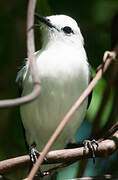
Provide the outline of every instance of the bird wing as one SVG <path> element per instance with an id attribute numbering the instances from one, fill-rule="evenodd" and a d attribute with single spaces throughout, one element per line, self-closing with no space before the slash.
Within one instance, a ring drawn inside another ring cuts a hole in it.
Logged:
<path id="1" fill-rule="evenodd" d="M 91 82 L 93 78 L 91 68 L 90 64 L 89 66 L 89 84 Z M 90 102 L 91 104 L 92 96 L 93 91 L 89 94 L 88 99 L 88 103 L 87 108 L 89 108 Z"/>
<path id="2" fill-rule="evenodd" d="M 18 73 L 16 79 L 16 83 L 18 84 L 18 88 L 20 96 L 21 96 L 23 89 L 23 82 L 25 79 L 29 66 L 29 62 L 28 58 L 25 58 L 24 63 L 22 67 Z M 40 50 L 34 53 L 36 57 L 40 52 Z"/>
<path id="3" fill-rule="evenodd" d="M 26 58 L 22 67 L 18 73 L 16 78 L 16 82 L 18 85 L 19 95 L 21 96 L 22 95 L 23 87 L 23 82 L 26 76 L 27 70 L 29 65 L 28 60 L 27 58 Z M 21 126 L 23 131 L 23 135 L 24 137 L 25 143 L 27 150 L 29 149 L 28 142 L 27 144 L 25 129 L 21 120 Z"/>
<path id="4" fill-rule="evenodd" d="M 28 59 L 25 59 L 24 64 L 20 71 L 18 73 L 16 79 L 16 83 L 18 84 L 18 88 L 20 96 L 21 96 L 23 89 L 23 82 L 25 78 L 28 67 Z"/>

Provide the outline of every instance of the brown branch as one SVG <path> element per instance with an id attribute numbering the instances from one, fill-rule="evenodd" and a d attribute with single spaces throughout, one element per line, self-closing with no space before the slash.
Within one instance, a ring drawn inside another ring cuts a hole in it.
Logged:
<path id="1" fill-rule="evenodd" d="M 34 35 L 34 28 L 30 28 L 34 25 L 34 16 L 35 8 L 37 0 L 29 0 L 27 14 L 27 56 L 29 60 L 30 64 L 30 68 L 33 82 L 36 84 L 39 84 L 40 86 L 40 82 L 39 73 L 35 59 L 35 53 L 34 55 L 35 50 Z"/>
<path id="2" fill-rule="evenodd" d="M 118 88 L 118 76 L 117 78 L 118 70 L 118 62 L 117 60 L 113 63 L 108 76 L 109 77 L 107 83 L 106 87 L 104 91 L 101 103 L 99 109 L 95 118 L 93 121 L 93 124 L 91 132 L 90 139 L 92 139 L 96 138 L 96 140 L 102 137 L 114 123 L 117 116 L 118 103 L 118 99 L 117 92 L 116 94 L 115 92 L 114 101 L 112 107 L 112 109 L 108 119 L 104 127 L 100 130 L 100 123 L 102 119 L 102 116 L 104 112 L 104 110 L 109 100 L 109 96 L 111 93 L 111 92 L 113 85 L 117 85 Z M 78 170 L 77 177 L 82 177 L 86 168 L 88 162 L 87 158 L 86 160 L 81 161 L 79 165 Z M 118 49 L 114 48 L 114 49 L 118 54 Z M 116 92 L 118 91 L 117 89 L 116 87 Z M 105 136 L 108 137 L 108 136 L 109 135 Z"/>
<path id="3" fill-rule="evenodd" d="M 51 151 L 47 154 L 46 159 L 46 161 L 44 161 L 44 164 L 48 164 L 65 163 L 69 163 L 75 161 L 77 161 L 81 159 L 91 158 L 92 157 L 91 152 L 88 151 L 90 150 L 86 150 L 85 154 L 83 151 L 83 147 L 79 147 L 81 148 L 68 149 Z M 112 138 L 104 140 L 105 141 L 98 141 L 99 143 L 98 149 L 94 144 L 95 152 L 96 157 L 106 157 L 114 153 L 118 148 L 118 132 L 117 127 L 118 129 L 117 124 L 113 126 L 110 131 L 114 132 L 113 131 L 114 128 L 115 130 L 117 131 L 113 134 Z M 22 156 L 6 160 L 0 162 L 0 174 L 4 174 L 12 171 L 19 168 L 28 167 L 30 163 L 30 159 L 29 155 L 24 155 L 26 156 Z M 115 127 L 116 125 L 116 129 Z"/>
<path id="4" fill-rule="evenodd" d="M 91 92 L 95 86 L 102 76 L 103 74 L 107 69 L 113 60 L 116 58 L 117 52 L 113 51 L 109 52 L 108 50 L 107 52 L 105 52 L 103 59 L 103 65 L 102 63 L 100 67 L 99 65 L 98 73 L 97 71 L 96 75 L 88 86 L 72 107 L 65 116 L 64 118 L 56 129 L 55 131 L 44 148 L 42 152 L 37 161 L 33 167 L 30 173 L 29 172 L 28 180 L 32 180 L 39 167 L 43 161 L 44 158 L 48 152 L 52 145 L 55 141 L 59 135 L 60 134 L 67 123 L 71 118 L 73 115 L 78 109 L 83 102 Z"/>
<path id="5" fill-rule="evenodd" d="M 98 135 L 100 133 L 101 135 L 105 133 L 103 132 L 107 132 L 107 131 L 114 123 L 115 122 L 117 121 L 118 109 L 118 94 L 117 96 L 118 88 L 118 75 L 117 77 L 118 71 L 118 61 L 113 65 L 115 66 L 114 71 L 116 71 L 116 77 L 114 78 L 115 82 L 114 80 L 115 88 L 115 93 L 113 101 L 113 103 L 110 114 L 106 123 L 103 128 L 102 128 L 100 132 L 98 132 Z"/>
<path id="6" fill-rule="evenodd" d="M 4 108 L 9 107 L 18 106 L 29 102 L 34 100 L 35 99 L 36 99 L 40 92 L 40 88 L 39 85 L 35 85 L 33 91 L 29 94 L 25 96 L 19 98 L 13 99 L 4 100 L 0 100 L 0 108 Z"/>
<path id="7" fill-rule="evenodd" d="M 0 161 L 0 174 L 3 174 L 8 173 L 17 169 L 19 169 L 23 167 L 29 167 L 30 162 L 30 158 L 29 155 L 26 155 L 22 156 L 6 160 Z"/>
<path id="8" fill-rule="evenodd" d="M 99 140 L 98 143 L 99 141 L 99 145 L 97 148 L 96 145 L 94 146 L 95 152 L 95 156 L 98 157 L 106 157 L 113 153 L 113 152 L 117 150 L 118 146 L 118 123 L 116 123 L 109 131 L 106 135 L 110 135 L 114 132 L 115 132 L 112 138 L 114 144 L 114 148 L 113 148 L 112 144 L 113 145 L 109 140 L 110 139 L 103 141 L 101 141 L 105 138 Z M 73 159 L 73 155 L 71 160 L 70 158 L 69 160 L 70 156 L 69 157 L 64 163 L 60 165 L 46 171 L 45 173 L 48 174 L 54 173 L 59 170 L 72 164 L 78 161 L 79 160 L 89 160 L 87 159 L 91 157 L 91 154 L 88 150 L 88 152 L 86 155 L 83 151 L 83 158 L 80 154 L 76 157 L 75 155 Z M 80 148 L 77 149 L 79 149 L 78 151 L 79 153 Z M 117 149 L 114 149 L 115 147 Z M 77 153 L 76 151 L 75 153 Z M 80 177 L 82 177 L 81 175 Z"/>
<path id="9" fill-rule="evenodd" d="M 99 126 L 98 122 L 100 121 L 102 116 L 104 112 L 104 110 L 109 99 L 109 96 L 111 92 L 113 86 L 115 85 L 116 87 L 116 92 L 118 91 L 118 76 L 117 78 L 118 70 L 118 61 L 115 61 L 111 69 L 107 84 L 106 88 L 105 88 L 103 96 L 100 107 L 96 116 L 93 124 L 92 133 L 91 137 L 97 136 L 96 135 L 98 132 L 99 138 L 102 134 L 101 133 L 105 134 L 103 133 L 108 130 L 114 123 L 117 116 L 116 116 L 117 114 L 113 112 L 117 112 L 117 106 L 118 108 L 117 103 L 118 105 L 117 92 L 116 94 L 115 92 L 114 99 L 114 100 L 111 112 L 108 119 L 106 124 L 105 125 L 100 132 L 99 127 Z"/>
<path id="10" fill-rule="evenodd" d="M 117 76 L 118 72 L 118 61 L 116 61 L 113 65 L 111 69 L 110 70 L 108 77 L 107 85 L 104 91 L 101 103 L 96 116 L 93 121 L 93 125 L 91 133 L 91 138 L 95 138 L 94 137 L 98 139 L 100 137 L 114 124 L 115 120 L 117 117 L 118 102 L 118 98 L 117 94 L 118 88 Z M 100 123 L 102 119 L 102 114 L 103 116 L 104 111 L 109 99 L 110 93 L 111 95 L 112 86 L 116 84 L 117 86 L 116 91 L 114 99 L 114 101 L 111 112 L 107 121 L 104 127 L 100 130 Z M 111 31 L 111 38 L 113 52 L 114 50 L 118 56 L 118 12 L 113 18 L 112 22 Z M 88 161 L 89 160 L 85 160 L 80 162 L 78 169 L 77 177 L 82 177 L 86 168 Z M 117 58 L 118 60 L 118 57 L 116 57 Z"/>
<path id="11" fill-rule="evenodd" d="M 105 175 L 100 176 L 96 176 L 84 177 L 80 178 L 70 179 L 71 180 L 109 180 L 118 179 L 118 175 L 105 174 Z"/>
<path id="12" fill-rule="evenodd" d="M 118 122 L 116 122 L 104 135 L 104 136 L 99 139 L 98 142 L 100 142 L 108 138 L 109 137 L 118 130 Z"/>
<path id="13" fill-rule="evenodd" d="M 117 78 L 117 74 L 118 74 L 118 61 L 117 61 L 113 64 L 111 71 L 110 71 L 110 76 L 109 75 L 108 82 L 107 82 L 107 85 L 103 95 L 103 99 L 102 98 L 101 104 L 98 112 L 97 115 L 94 121 L 93 133 L 91 134 L 95 135 L 94 132 L 96 132 L 97 129 L 98 129 L 98 122 L 102 116 L 102 115 L 104 111 L 105 106 L 108 100 L 108 98 L 110 94 L 110 91 L 113 85 L 116 85 L 116 87 L 117 87 L 116 92 L 117 92 L 117 89 L 118 89 L 118 78 Z M 112 24 L 111 24 L 111 42 L 112 42 L 112 47 L 114 52 L 115 51 L 117 56 L 116 57 L 118 59 L 118 34 L 117 31 L 118 31 L 118 12 L 115 14 L 115 16 L 113 17 L 113 19 L 112 19 Z M 111 121 L 110 118 L 108 119 L 108 121 L 107 121 L 107 125 L 105 126 L 103 130 L 103 133 L 105 129 L 107 130 L 111 126 L 111 122 L 110 121 Z M 116 118 L 112 116 L 112 113 L 113 111 L 111 111 L 111 116 L 108 117 L 112 117 L 114 119 Z M 109 127 L 106 129 L 106 126 Z M 117 106 L 115 106 L 115 109 Z M 116 93 L 117 96 L 117 93 Z M 114 107 L 113 107 L 114 110 Z M 114 106 L 114 104 L 113 105 Z M 95 126 L 95 125 L 97 125 Z M 97 126 L 97 128 L 96 127 Z M 115 97 L 116 98 L 116 97 Z M 114 114 L 114 113 L 113 113 Z M 101 133 L 100 133 L 101 134 Z"/>
<path id="14" fill-rule="evenodd" d="M 100 126 L 100 122 L 103 114 L 104 112 L 104 110 L 108 102 L 110 94 L 111 94 L 111 91 L 116 79 L 116 77 L 118 70 L 117 64 L 115 61 L 111 69 L 110 70 L 108 77 L 109 77 L 107 83 L 106 87 L 102 96 L 102 98 L 100 106 L 96 116 L 94 120 L 93 121 L 93 125 L 92 129 L 91 136 L 92 137 L 96 136 L 96 134 L 99 130 Z"/>
<path id="15" fill-rule="evenodd" d="M 38 72 L 36 63 L 34 55 L 35 50 L 34 41 L 34 32 L 33 28 L 30 28 L 33 26 L 34 22 L 34 13 L 36 2 L 36 0 L 29 0 L 29 3 L 27 15 L 27 53 L 30 64 L 31 76 L 32 74 L 32 80 L 35 85 L 33 91 L 29 94 L 25 96 L 20 98 L 4 100 L 0 100 L 0 108 L 2 108 L 16 106 L 27 103 L 34 100 L 35 99 L 36 99 L 40 92 L 40 81 L 39 74 Z"/>

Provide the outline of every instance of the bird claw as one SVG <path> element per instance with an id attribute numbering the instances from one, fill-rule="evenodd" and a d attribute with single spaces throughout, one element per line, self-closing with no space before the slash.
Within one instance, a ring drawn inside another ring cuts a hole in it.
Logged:
<path id="1" fill-rule="evenodd" d="M 116 53 L 113 51 L 105 51 L 103 58 L 104 63 L 107 59 L 107 58 L 111 58 L 115 60 L 116 58 Z"/>
<path id="2" fill-rule="evenodd" d="M 33 165 L 35 164 L 37 160 L 40 155 L 40 152 L 37 150 L 36 149 L 33 144 L 30 148 L 30 158 Z M 35 178 L 39 177 L 43 177 L 44 175 L 40 168 L 39 168 L 35 176 Z"/>
<path id="3" fill-rule="evenodd" d="M 34 148 L 35 147 L 31 147 L 30 150 L 30 158 L 33 164 L 35 164 L 40 154 L 41 153 Z"/>
<path id="4" fill-rule="evenodd" d="M 35 144 L 31 145 L 31 146 L 29 150 L 30 150 L 30 158 L 33 165 L 35 164 L 37 160 L 40 155 L 40 153 L 35 147 L 37 146 Z M 39 168 L 35 176 L 35 178 L 40 177 L 42 177 L 48 175 L 48 172 L 42 172 L 40 168 Z M 44 157 L 44 161 L 47 161 L 46 157 L 45 159 Z"/>
<path id="5" fill-rule="evenodd" d="M 88 148 L 89 150 L 92 154 L 93 162 L 95 165 L 95 149 L 93 145 L 94 144 L 96 144 L 97 148 L 98 146 L 98 142 L 97 141 L 93 139 L 92 141 L 88 140 L 84 140 L 83 145 L 84 145 L 84 149 L 83 152 L 85 153 Z"/>

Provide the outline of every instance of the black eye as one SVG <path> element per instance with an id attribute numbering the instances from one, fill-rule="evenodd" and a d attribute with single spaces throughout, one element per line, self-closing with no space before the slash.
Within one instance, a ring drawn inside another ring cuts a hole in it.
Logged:
<path id="1" fill-rule="evenodd" d="M 61 29 L 65 32 L 63 33 L 69 34 L 73 33 L 73 31 L 69 26 L 65 26 L 65 27 Z"/>
<path id="2" fill-rule="evenodd" d="M 50 22 L 50 19 L 47 19 L 48 22 Z"/>

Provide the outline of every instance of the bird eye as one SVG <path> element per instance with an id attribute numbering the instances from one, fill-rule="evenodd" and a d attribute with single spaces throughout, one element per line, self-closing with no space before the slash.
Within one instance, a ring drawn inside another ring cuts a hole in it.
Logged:
<path id="1" fill-rule="evenodd" d="M 73 31 L 69 26 L 65 26 L 65 27 L 61 29 L 65 32 L 63 33 L 69 34 L 73 33 Z"/>
<path id="2" fill-rule="evenodd" d="M 47 19 L 48 22 L 50 22 L 50 19 Z"/>

